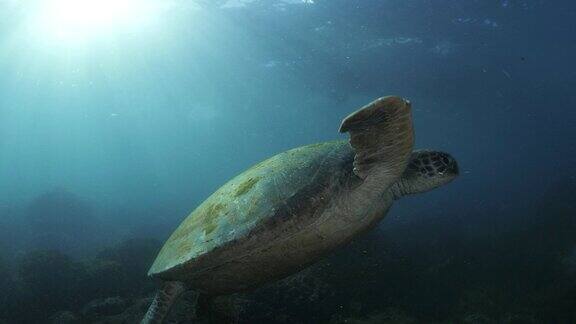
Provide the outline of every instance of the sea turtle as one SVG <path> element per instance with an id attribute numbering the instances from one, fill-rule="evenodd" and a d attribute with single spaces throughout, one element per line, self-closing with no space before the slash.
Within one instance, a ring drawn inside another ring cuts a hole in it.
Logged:
<path id="1" fill-rule="evenodd" d="M 414 140 L 410 102 L 400 97 L 388 96 L 376 100 L 351 114 L 343 120 L 339 130 L 350 134 L 350 141 L 333 141 L 300 147 L 279 154 L 252 167 L 231 180 L 211 195 L 188 216 L 167 240 L 149 271 L 149 275 L 163 280 L 163 286 L 154 299 L 142 323 L 161 323 L 177 297 L 187 290 L 194 290 L 199 293 L 200 301 L 247 290 L 294 273 L 313 263 L 358 235 L 372 228 L 385 216 L 393 201 L 405 195 L 424 192 L 448 183 L 458 175 L 458 164 L 449 154 L 435 151 L 413 151 Z"/>

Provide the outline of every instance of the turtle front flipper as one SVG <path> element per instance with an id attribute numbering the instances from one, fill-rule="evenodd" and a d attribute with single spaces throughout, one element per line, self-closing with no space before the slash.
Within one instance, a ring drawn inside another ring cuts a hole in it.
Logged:
<path id="1" fill-rule="evenodd" d="M 183 282 L 173 281 L 171 282 L 164 282 L 162 287 L 155 297 L 146 314 L 140 324 L 160 324 L 165 319 L 175 302 L 187 289 Z"/>
<path id="2" fill-rule="evenodd" d="M 406 167 L 413 148 L 414 140 L 410 101 L 394 96 L 388 96 L 376 100 L 367 105 L 345 118 L 340 127 L 340 132 L 350 132 L 350 143 L 355 152 L 354 163 L 354 173 L 362 179 L 370 178 L 387 187 L 399 178 Z"/>

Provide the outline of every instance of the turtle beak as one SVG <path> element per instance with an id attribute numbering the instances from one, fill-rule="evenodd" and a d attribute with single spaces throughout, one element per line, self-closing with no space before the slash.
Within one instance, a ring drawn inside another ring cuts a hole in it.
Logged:
<path id="1" fill-rule="evenodd" d="M 457 161 L 453 158 L 451 157 L 450 156 L 449 161 L 447 168 L 448 172 L 457 176 L 458 174 L 459 176 L 459 169 Z"/>
<path id="2" fill-rule="evenodd" d="M 453 165 L 451 168 L 451 169 L 455 175 L 459 175 L 459 170 L 458 165 L 455 161 Z"/>

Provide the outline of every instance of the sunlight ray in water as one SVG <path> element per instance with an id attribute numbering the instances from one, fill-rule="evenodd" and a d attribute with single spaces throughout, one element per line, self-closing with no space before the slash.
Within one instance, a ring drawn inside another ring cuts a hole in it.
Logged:
<path id="1" fill-rule="evenodd" d="M 50 0 L 39 6 L 33 20 L 34 25 L 44 37 L 63 42 L 73 42 L 84 41 L 91 38 L 121 31 L 123 29 L 136 29 L 150 22 L 156 15 L 160 14 L 161 8 L 160 3 L 155 1 L 137 0 Z"/>
<path id="2" fill-rule="evenodd" d="M 182 32 L 182 21 L 198 30 L 195 24 L 209 25 L 209 17 L 197 14 L 198 9 L 195 5 L 171 0 L 47 0 L 45 1 L 16 2 L 9 7 L 4 5 L 5 12 L 0 12 L 0 19 L 10 23 L 10 29 L 6 28 L 0 36 L 0 68 L 3 62 L 10 62 L 5 71 L 12 75 L 12 82 L 24 81 L 28 84 L 32 82 L 67 82 L 62 78 L 77 79 L 90 71 L 92 78 L 105 72 L 115 75 L 120 75 L 128 72 L 141 63 L 140 71 L 150 65 L 142 62 L 152 56 L 156 57 L 168 50 L 190 35 Z"/>

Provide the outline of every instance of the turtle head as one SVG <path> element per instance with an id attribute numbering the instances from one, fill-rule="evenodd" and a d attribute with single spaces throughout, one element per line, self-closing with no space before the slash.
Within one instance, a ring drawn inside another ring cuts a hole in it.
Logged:
<path id="1" fill-rule="evenodd" d="M 428 191 L 448 183 L 455 179 L 459 173 L 458 165 L 455 159 L 447 153 L 437 151 L 421 150 L 412 153 L 407 167 L 400 179 L 392 186 L 392 190 L 396 198 L 406 195 L 419 193 Z"/>

